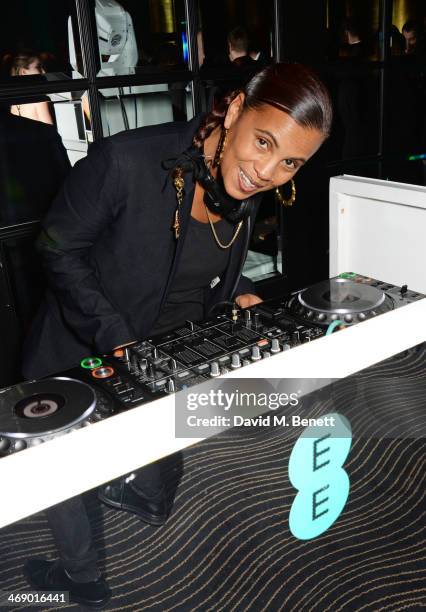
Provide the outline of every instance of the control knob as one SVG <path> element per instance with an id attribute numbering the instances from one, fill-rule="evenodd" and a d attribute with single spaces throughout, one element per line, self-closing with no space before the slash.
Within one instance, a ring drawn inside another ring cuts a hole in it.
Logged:
<path id="1" fill-rule="evenodd" d="M 251 359 L 254 361 L 260 360 L 261 358 L 261 354 L 259 346 L 255 345 L 254 345 L 251 350 Z"/>
<path id="2" fill-rule="evenodd" d="M 279 342 L 277 338 L 273 338 L 271 342 L 271 346 L 270 351 L 274 354 L 280 352 L 281 350 Z"/>
<path id="3" fill-rule="evenodd" d="M 10 446 L 10 442 L 7 438 L 3 437 L 0 436 L 0 451 L 2 451 L 4 452 L 8 450 Z"/>
<path id="4" fill-rule="evenodd" d="M 175 391 L 175 383 L 173 379 L 171 378 L 170 378 L 167 383 L 167 385 L 166 389 L 167 393 L 174 393 Z"/>
<path id="5" fill-rule="evenodd" d="M 220 374 L 220 369 L 219 365 L 217 361 L 213 361 L 210 365 L 210 376 L 215 377 L 219 376 Z"/>
<path id="6" fill-rule="evenodd" d="M 242 364 L 241 363 L 240 355 L 238 353 L 234 353 L 232 356 L 231 363 L 232 368 L 235 369 L 240 368 Z"/>

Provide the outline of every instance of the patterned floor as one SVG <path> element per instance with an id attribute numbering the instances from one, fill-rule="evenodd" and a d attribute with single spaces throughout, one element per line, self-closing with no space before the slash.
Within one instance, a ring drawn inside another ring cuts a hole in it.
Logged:
<path id="1" fill-rule="evenodd" d="M 132 516 L 101 507 L 92 492 L 86 496 L 97 544 L 102 556 L 101 565 L 113 591 L 113 597 L 106 609 L 161 612 L 212 611 L 379 611 L 422 610 L 426 607 L 425 499 L 425 470 L 426 442 L 420 431 L 425 422 L 426 374 L 425 351 L 423 347 L 363 373 L 361 379 L 341 382 L 332 393 L 325 393 L 308 408 L 311 416 L 321 415 L 344 403 L 355 427 L 353 445 L 345 464 L 351 483 L 349 499 L 341 516 L 327 532 L 312 541 L 296 540 L 288 530 L 288 516 L 295 492 L 288 479 L 287 466 L 294 439 L 282 428 L 234 430 L 186 450 L 183 456 L 169 457 L 164 468 L 174 499 L 173 511 L 166 525 L 158 529 L 145 526 Z M 27 589 L 20 568 L 27 557 L 56 555 L 45 517 L 42 513 L 0 530 L 0 588 L 6 590 Z M 417 437 L 402 437 L 401 424 L 409 420 Z M 362 412 L 362 408 L 375 392 L 378 398 L 373 411 Z M 409 402 L 406 395 L 408 388 L 415 389 Z M 60 609 L 83 609 L 71 605 Z"/>

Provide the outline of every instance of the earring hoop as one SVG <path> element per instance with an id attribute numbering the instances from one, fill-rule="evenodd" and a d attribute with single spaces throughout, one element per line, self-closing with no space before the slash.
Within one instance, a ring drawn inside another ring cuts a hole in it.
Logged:
<path id="1" fill-rule="evenodd" d="M 213 163 L 213 167 L 219 167 L 221 163 L 223 155 L 224 150 L 226 146 L 227 141 L 228 129 L 224 127 L 222 127 L 221 133 L 216 151 L 214 156 Z"/>
<path id="2" fill-rule="evenodd" d="M 285 207 L 289 207 L 293 206 L 294 203 L 296 198 L 296 190 L 295 183 L 293 179 L 291 179 L 291 195 L 289 199 L 284 198 L 278 186 L 275 190 L 275 195 L 277 202 L 281 205 Z"/>

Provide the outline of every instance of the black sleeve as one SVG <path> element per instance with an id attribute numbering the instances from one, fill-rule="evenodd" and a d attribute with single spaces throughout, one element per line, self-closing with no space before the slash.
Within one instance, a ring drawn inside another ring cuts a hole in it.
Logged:
<path id="1" fill-rule="evenodd" d="M 106 353 L 118 345 L 135 340 L 135 335 L 126 322 L 109 301 L 103 292 L 94 270 L 89 263 L 90 249 L 107 226 L 113 222 L 124 199 L 120 191 L 120 176 L 117 156 L 113 156 L 110 150 L 111 146 L 107 141 L 98 141 L 91 146 L 87 157 L 76 163 L 42 225 L 42 231 L 37 243 L 38 248 L 41 252 L 47 276 L 48 285 L 59 301 L 64 319 L 81 341 L 92 346 L 100 353 Z"/>
<path id="2" fill-rule="evenodd" d="M 239 296 L 248 293 L 257 295 L 256 287 L 254 282 L 247 277 L 241 274 L 237 285 L 234 294 L 234 299 Z M 250 216 L 251 225 L 250 232 L 250 236 L 247 243 L 247 250 L 253 235 L 257 213 L 262 199 L 262 195 L 259 196 L 258 195 L 254 204 L 253 202 L 253 210 Z M 245 259 L 247 255 L 246 252 Z"/>
<path id="3" fill-rule="evenodd" d="M 235 292 L 235 297 L 248 293 L 257 295 L 257 291 L 255 285 L 248 277 L 241 275 Z"/>

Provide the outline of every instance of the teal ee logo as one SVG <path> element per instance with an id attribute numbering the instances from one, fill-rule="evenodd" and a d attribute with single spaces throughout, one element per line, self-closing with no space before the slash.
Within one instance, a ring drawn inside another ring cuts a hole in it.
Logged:
<path id="1" fill-rule="evenodd" d="M 349 478 L 342 466 L 349 454 L 352 438 L 350 423 L 345 417 L 337 413 L 331 413 L 320 417 L 326 424 L 307 427 L 296 442 L 291 452 L 288 469 L 291 484 L 299 491 L 294 500 L 289 514 L 289 527 L 292 534 L 299 539 L 306 540 L 314 538 L 325 532 L 337 519 L 343 510 L 349 494 Z"/>

